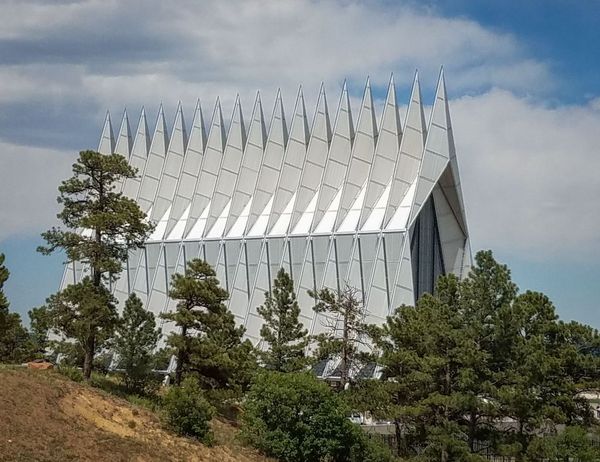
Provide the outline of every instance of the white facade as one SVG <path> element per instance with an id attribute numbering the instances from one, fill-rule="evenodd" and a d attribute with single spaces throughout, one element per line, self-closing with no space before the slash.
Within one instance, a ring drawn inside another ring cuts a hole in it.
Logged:
<path id="1" fill-rule="evenodd" d="M 125 270 L 112 289 L 121 302 L 134 290 L 154 314 L 173 309 L 175 304 L 167 295 L 171 274 L 184 271 L 186 261 L 200 256 L 211 264 L 230 295 L 229 306 L 253 343 L 258 341 L 262 320 L 255 309 L 262 303 L 280 266 L 292 275 L 302 312 L 301 321 L 314 334 L 323 329 L 324 321 L 315 317 L 307 290 L 326 286 L 336 290 L 348 285 L 359 289 L 368 313 L 367 321 L 379 324 L 399 304 L 412 304 L 424 292 L 430 292 L 438 275 L 451 272 L 464 277 L 472 262 L 444 79 L 441 73 L 431 114 L 426 124 L 417 75 L 415 78 L 405 120 L 400 119 L 393 79 L 390 83 L 383 111 L 378 124 L 368 81 L 356 121 L 351 114 L 348 92 L 345 84 L 335 115 L 331 118 L 325 91 L 321 86 L 314 115 L 309 123 L 301 89 L 290 117 L 285 116 L 280 93 L 267 125 L 258 94 L 249 119 L 245 119 L 238 97 L 228 127 L 224 125 L 220 102 L 216 104 L 207 126 L 199 102 L 188 130 L 180 105 L 170 132 L 161 107 L 153 134 L 149 132 L 143 109 L 134 133 L 125 112 L 116 139 L 107 115 L 98 151 L 123 154 L 139 171 L 139 178 L 127 180 L 121 187 L 124 194 L 135 199 L 157 226 L 144 249 L 132 251 Z M 86 270 L 76 263 L 67 265 L 62 286 L 77 281 Z"/>

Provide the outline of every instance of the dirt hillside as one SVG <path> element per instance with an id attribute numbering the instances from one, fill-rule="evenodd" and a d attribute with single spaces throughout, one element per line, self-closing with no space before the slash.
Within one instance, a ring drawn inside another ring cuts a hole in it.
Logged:
<path id="1" fill-rule="evenodd" d="M 38 462 L 73 461 L 115 462 L 120 461 L 172 461 L 267 462 L 268 460 L 248 449 L 240 447 L 235 441 L 235 429 L 223 422 L 212 421 L 217 443 L 213 448 L 208 448 L 192 440 L 178 437 L 162 429 L 156 416 L 144 409 L 95 389 L 69 381 L 52 371 L 35 371 L 0 367 L 0 461 Z"/>

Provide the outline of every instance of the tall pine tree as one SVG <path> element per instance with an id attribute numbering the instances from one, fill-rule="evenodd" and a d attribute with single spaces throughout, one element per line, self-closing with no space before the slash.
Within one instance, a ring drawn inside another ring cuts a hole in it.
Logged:
<path id="1" fill-rule="evenodd" d="M 309 343 L 308 332 L 299 320 L 300 310 L 293 287 L 293 281 L 287 272 L 282 267 L 276 276 L 272 293 L 265 292 L 265 304 L 257 308 L 257 312 L 266 320 L 261 329 L 260 334 L 264 342 L 268 345 L 268 349 L 260 354 L 262 361 L 266 368 L 281 372 L 290 372 L 302 370 L 307 365 L 307 359 L 304 352 Z"/>
<path id="2" fill-rule="evenodd" d="M 48 245 L 37 248 L 42 254 L 49 254 L 58 249 L 64 250 L 70 262 L 79 262 L 89 268 L 91 276 L 89 283 L 80 283 L 79 289 L 68 294 L 71 303 L 85 305 L 84 309 L 78 311 L 79 316 L 91 315 L 87 325 L 105 329 L 114 324 L 111 320 L 115 315 L 110 308 L 111 300 L 105 296 L 105 285 L 119 274 L 131 248 L 141 247 L 154 227 L 146 221 L 146 216 L 135 201 L 124 196 L 116 187 L 125 179 L 136 177 L 137 170 L 130 166 L 125 158 L 119 154 L 103 155 L 94 151 L 82 151 L 73 167 L 73 176 L 60 184 L 58 202 L 64 207 L 57 216 L 64 224 L 66 229 L 54 228 L 42 234 Z M 76 337 L 85 353 L 83 372 L 86 379 L 90 378 L 97 341 L 95 328 L 86 328 L 86 338 L 81 337 L 82 332 L 78 332 Z M 91 300 L 105 304 L 89 310 L 89 300 L 76 299 L 77 292 L 82 295 L 92 295 Z M 54 326 L 64 333 L 73 331 L 71 327 L 64 328 L 64 318 L 55 320 Z M 97 319 L 101 313 L 107 316 L 105 320 Z M 63 309 L 54 312 L 64 314 Z"/>

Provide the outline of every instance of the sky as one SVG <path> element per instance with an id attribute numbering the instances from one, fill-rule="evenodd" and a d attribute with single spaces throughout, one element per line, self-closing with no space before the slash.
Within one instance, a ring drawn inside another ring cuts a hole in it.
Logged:
<path id="1" fill-rule="evenodd" d="M 0 0 L 0 17 L 5 19 L 0 30 L 0 249 L 12 274 L 5 287 L 12 309 L 24 315 L 58 289 L 64 255 L 44 256 L 36 253 L 41 232 L 57 224 L 57 185 L 70 174 L 70 166 L 81 149 L 96 149 L 106 111 L 110 111 L 116 129 L 125 107 L 134 126 L 143 105 L 152 124 L 162 102 L 170 125 L 181 100 L 189 126 L 198 97 L 208 118 L 219 95 L 226 117 L 238 92 L 247 118 L 258 89 L 267 115 L 280 87 L 285 108 L 289 114 L 301 83 L 310 114 L 322 81 L 333 107 L 346 78 L 356 112 L 368 76 L 380 112 L 390 76 L 393 72 L 399 103 L 406 105 L 414 73 L 418 69 L 425 103 L 431 104 L 440 67 L 444 67 L 466 210 L 473 250 L 492 249 L 497 259 L 508 265 L 519 288 L 543 291 L 554 301 L 561 318 L 578 320 L 600 328 L 600 44 L 600 0 L 514 0 L 364 1 L 329 0 L 259 1 L 227 0 L 180 1 L 54 0 Z"/>

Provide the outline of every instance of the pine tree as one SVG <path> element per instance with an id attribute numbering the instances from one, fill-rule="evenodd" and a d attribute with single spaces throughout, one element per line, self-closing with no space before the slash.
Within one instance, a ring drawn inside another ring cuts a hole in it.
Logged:
<path id="1" fill-rule="evenodd" d="M 26 353 L 28 336 L 26 329 L 22 326 L 19 314 L 9 312 L 9 303 L 3 291 L 3 287 L 9 276 L 9 271 L 4 265 L 5 255 L 0 253 L 0 362 L 15 362 L 22 359 Z"/>
<path id="2" fill-rule="evenodd" d="M 375 343 L 382 352 L 379 362 L 382 367 L 388 406 L 378 406 L 395 421 L 400 454 L 406 456 L 416 451 L 432 460 L 468 460 L 484 441 L 493 451 L 503 447 L 519 460 L 525 460 L 542 428 L 554 431 L 561 425 L 588 425 L 592 423 L 591 408 L 579 392 L 597 387 L 600 377 L 600 359 L 595 354 L 600 344 L 598 332 L 587 326 L 559 321 L 553 305 L 545 295 L 533 292 L 518 294 L 507 267 L 496 262 L 490 252 L 479 252 L 476 257 L 476 264 L 467 279 L 460 281 L 452 274 L 439 278 L 434 295 L 425 294 L 414 307 L 401 305 L 377 332 Z M 516 424 L 505 427 L 496 424 L 507 417 Z"/>
<path id="3" fill-rule="evenodd" d="M 50 343 L 49 339 L 49 335 L 51 327 L 51 320 L 47 308 L 43 306 L 34 308 L 28 312 L 30 320 L 30 326 L 29 333 L 32 351 L 37 355 L 43 356 L 46 353 Z"/>
<path id="4" fill-rule="evenodd" d="M 176 311 L 161 315 L 164 319 L 174 322 L 180 331 L 170 333 L 167 343 L 176 350 L 177 364 L 175 374 L 175 384 L 180 385 L 184 373 L 195 373 L 206 388 L 223 388 L 237 386 L 246 386 L 248 375 L 253 367 L 253 347 L 248 341 L 242 342 L 244 327 L 236 326 L 234 315 L 227 309 L 225 302 L 228 298 L 228 292 L 220 287 L 216 274 L 209 264 L 199 259 L 188 261 L 186 274 L 173 274 L 169 296 L 178 301 Z"/>
<path id="5" fill-rule="evenodd" d="M 261 353 L 261 358 L 266 368 L 281 372 L 290 372 L 302 370 L 306 366 L 307 362 L 304 352 L 309 342 L 307 331 L 299 320 L 300 309 L 297 302 L 292 279 L 282 267 L 276 276 L 272 293 L 265 292 L 265 304 L 257 308 L 257 312 L 262 316 L 265 321 L 260 332 L 262 338 L 268 346 L 268 350 Z"/>
<path id="6" fill-rule="evenodd" d="M 103 349 L 111 338 L 118 323 L 118 316 L 116 308 L 116 300 L 104 286 L 96 287 L 90 277 L 85 277 L 81 282 L 68 286 L 63 290 L 49 297 L 46 302 L 45 308 L 51 321 L 54 331 L 66 338 L 74 340 L 84 354 L 84 378 L 86 373 L 91 374 L 92 365 L 86 361 L 94 358 L 95 354 Z"/>
<path id="7" fill-rule="evenodd" d="M 414 307 L 402 305 L 382 328 L 383 335 L 376 340 L 382 352 L 380 363 L 383 367 L 386 388 L 389 394 L 390 414 L 395 424 L 399 453 L 406 457 L 417 445 L 433 460 L 464 460 L 470 448 L 461 438 L 465 433 L 460 424 L 466 399 L 462 386 L 469 382 L 480 358 L 465 326 L 459 303 L 458 280 L 453 276 L 440 279 L 443 295 L 424 294 Z"/>
<path id="8" fill-rule="evenodd" d="M 119 367 L 124 370 L 125 383 L 128 388 L 142 391 L 152 368 L 154 350 L 160 337 L 160 329 L 156 329 L 156 325 L 153 313 L 144 309 L 142 301 L 135 294 L 131 294 L 126 301 L 122 316 L 115 333 L 114 350 L 119 360 Z"/>
<path id="9" fill-rule="evenodd" d="M 137 171 L 129 165 L 124 157 L 118 154 L 104 155 L 94 151 L 82 151 L 73 167 L 73 176 L 63 182 L 59 187 L 60 194 L 57 200 L 64 207 L 57 216 L 64 224 L 67 229 L 53 228 L 42 235 L 48 245 L 37 248 L 42 254 L 49 254 L 58 249 L 64 249 L 69 262 L 79 262 L 90 269 L 91 275 L 90 283 L 83 284 L 78 290 L 83 293 L 91 295 L 92 287 L 96 292 L 91 299 L 101 302 L 111 303 L 105 295 L 104 284 L 108 281 L 115 280 L 127 258 L 129 249 L 141 247 L 154 226 L 146 222 L 146 216 L 134 200 L 123 196 L 116 188 L 124 179 L 136 177 Z M 84 366 L 84 377 L 89 380 L 91 373 L 95 350 L 93 346 L 97 343 L 95 329 L 87 329 L 89 338 L 81 339 L 85 353 Z M 89 325 L 102 325 L 106 327 L 112 324 L 113 313 L 107 304 L 106 306 L 97 306 L 95 310 L 81 309 L 80 314 L 86 313 L 93 317 L 89 321 Z M 104 313 L 108 317 L 104 323 L 97 319 L 98 313 Z M 87 305 L 88 301 L 76 300 L 71 292 L 68 297 L 75 303 L 83 302 Z M 63 323 L 63 319 L 53 322 L 56 329 Z"/>
<path id="10" fill-rule="evenodd" d="M 331 359 L 335 357 L 340 357 L 341 388 L 345 388 L 349 381 L 351 371 L 370 360 L 370 355 L 367 351 L 368 343 L 369 327 L 364 323 L 365 309 L 358 297 L 358 289 L 347 287 L 337 294 L 326 288 L 316 292 L 309 291 L 309 295 L 316 299 L 317 303 L 313 308 L 315 312 L 324 315 L 321 319 L 327 332 L 316 336 L 318 347 L 317 355 L 319 359 Z"/>

